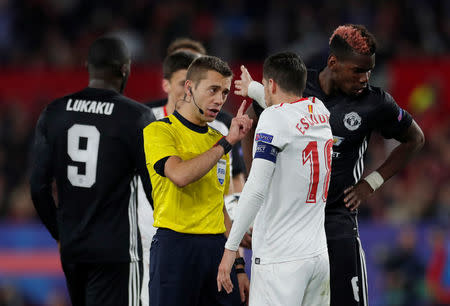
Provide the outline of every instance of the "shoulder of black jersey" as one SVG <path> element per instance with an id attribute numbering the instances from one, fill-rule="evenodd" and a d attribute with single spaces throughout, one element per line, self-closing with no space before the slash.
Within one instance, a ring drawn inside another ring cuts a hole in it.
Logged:
<path id="1" fill-rule="evenodd" d="M 304 91 L 304 96 L 315 96 L 319 98 L 323 96 L 324 94 L 323 90 L 321 89 L 319 79 L 319 75 L 320 71 L 315 69 L 308 69 L 307 72 L 307 78 L 306 87 Z"/>
<path id="2" fill-rule="evenodd" d="M 136 117 L 145 119 L 146 121 L 151 120 L 149 121 L 154 121 L 155 119 L 154 115 L 150 108 L 149 108 L 143 104 L 134 100 L 123 95 L 118 93 L 117 97 L 114 100 L 118 101 L 122 106 L 126 106 L 134 113 L 135 113 Z"/>
<path id="3" fill-rule="evenodd" d="M 253 100 L 252 104 L 256 117 L 259 118 L 261 114 L 264 110 L 258 103 L 257 101 Z"/>
<path id="4" fill-rule="evenodd" d="M 59 104 L 67 102 L 68 99 L 77 99 L 83 97 L 83 94 L 86 89 L 85 87 L 85 89 L 75 92 L 71 93 L 61 97 L 57 98 L 48 104 L 45 108 L 46 110 L 50 110 L 54 107 L 58 107 Z"/>
<path id="5" fill-rule="evenodd" d="M 216 120 L 217 120 L 223 123 L 228 127 L 226 128 L 230 128 L 232 119 L 233 118 L 231 114 L 226 111 L 222 109 L 218 114 L 216 118 Z"/>
<path id="6" fill-rule="evenodd" d="M 307 72 L 307 79 L 309 79 L 314 78 L 312 79 L 318 78 L 319 73 L 320 71 L 316 69 L 309 69 L 308 67 Z"/>
<path id="7" fill-rule="evenodd" d="M 372 103 L 376 103 L 377 105 L 381 105 L 386 103 L 390 104 L 391 103 L 396 103 L 392 96 L 381 88 L 376 86 L 373 86 L 369 85 L 367 89 L 367 94 L 366 92 L 367 97 Z M 364 95 L 360 97 L 364 99 Z"/>
<path id="8" fill-rule="evenodd" d="M 144 105 L 150 108 L 160 107 L 166 105 L 168 101 L 167 97 L 162 99 L 156 100 L 145 102 Z"/>

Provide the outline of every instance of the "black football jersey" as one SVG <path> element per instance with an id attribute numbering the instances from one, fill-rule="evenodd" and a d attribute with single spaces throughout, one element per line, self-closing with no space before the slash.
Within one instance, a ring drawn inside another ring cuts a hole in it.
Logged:
<path id="1" fill-rule="evenodd" d="M 304 93 L 305 97 L 314 96 L 321 100 L 330 112 L 330 123 L 334 139 L 331 176 L 326 210 L 330 212 L 335 209 L 348 211 L 343 202 L 344 190 L 359 181 L 363 173 L 364 167 L 364 158 L 372 131 L 380 133 L 385 138 L 394 138 L 402 133 L 411 125 L 412 119 L 411 115 L 399 107 L 391 96 L 380 88 L 369 85 L 365 92 L 355 98 L 341 93 L 331 96 L 327 96 L 320 87 L 319 80 L 319 70 L 308 70 L 307 83 Z M 257 115 L 261 110 L 257 103 L 253 103 Z"/>
<path id="2" fill-rule="evenodd" d="M 31 178 L 32 199 L 39 215 L 54 238 L 61 242 L 61 258 L 67 262 L 119 262 L 140 260 L 141 256 L 140 238 L 137 223 L 137 175 L 140 173 L 146 193 L 150 196 L 151 188 L 145 163 L 142 134 L 142 129 L 155 119 L 152 112 L 145 106 L 123 96 L 115 91 L 88 87 L 81 91 L 56 100 L 49 104 L 42 113 L 36 127 Z M 56 208 L 51 192 L 52 180 L 56 181 L 58 203 Z"/>

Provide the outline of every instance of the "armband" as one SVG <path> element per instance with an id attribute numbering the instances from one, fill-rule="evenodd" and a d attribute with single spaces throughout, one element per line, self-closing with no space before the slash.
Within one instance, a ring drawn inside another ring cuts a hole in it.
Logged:
<path id="1" fill-rule="evenodd" d="M 242 268 L 238 268 L 236 269 L 235 270 L 236 274 L 247 273 L 244 271 L 246 270 Z"/>
<path id="2" fill-rule="evenodd" d="M 382 176 L 376 171 L 374 171 L 366 177 L 364 179 L 370 186 L 373 190 L 374 191 L 378 189 L 384 182 L 384 180 Z"/>

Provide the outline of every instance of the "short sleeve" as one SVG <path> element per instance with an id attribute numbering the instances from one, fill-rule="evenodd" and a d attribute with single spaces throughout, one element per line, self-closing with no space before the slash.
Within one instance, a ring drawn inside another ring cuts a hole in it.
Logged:
<path id="1" fill-rule="evenodd" d="M 385 138 L 394 138 L 402 133 L 410 126 L 412 122 L 412 118 L 410 114 L 405 110 L 399 107 L 391 95 L 383 91 L 382 90 L 381 96 L 382 104 L 378 112 L 378 116 L 377 125 L 375 129 Z"/>
<path id="2" fill-rule="evenodd" d="M 164 158 L 167 157 L 178 155 L 178 152 L 176 148 L 176 143 L 173 135 L 170 130 L 168 123 L 161 121 L 156 121 L 145 127 L 143 131 L 144 145 L 145 155 L 147 167 L 154 167 L 155 163 Z"/>
<path id="3" fill-rule="evenodd" d="M 278 109 L 274 107 L 270 107 L 262 112 L 256 128 L 255 135 L 255 143 L 261 142 L 269 144 L 277 148 L 281 151 L 285 146 L 287 142 L 286 139 L 286 134 L 283 130 L 283 124 L 282 124 L 285 120 L 281 113 Z"/>

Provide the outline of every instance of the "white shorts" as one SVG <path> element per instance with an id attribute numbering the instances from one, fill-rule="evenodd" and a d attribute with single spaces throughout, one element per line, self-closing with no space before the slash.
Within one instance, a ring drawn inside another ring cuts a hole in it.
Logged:
<path id="1" fill-rule="evenodd" d="M 323 306 L 330 305 L 330 288 L 329 284 L 330 276 L 328 253 L 326 252 L 317 256 L 301 260 L 271 264 L 252 264 L 251 280 L 249 306 L 269 306 L 278 305 L 283 306 L 318 305 Z"/>

